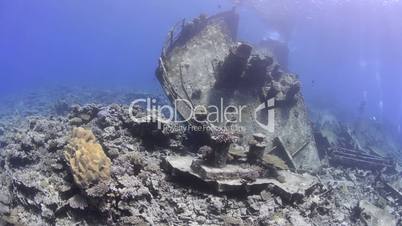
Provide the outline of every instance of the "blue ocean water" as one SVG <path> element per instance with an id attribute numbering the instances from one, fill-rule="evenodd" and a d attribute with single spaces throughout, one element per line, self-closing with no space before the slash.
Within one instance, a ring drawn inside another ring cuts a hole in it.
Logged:
<path id="1" fill-rule="evenodd" d="M 253 43 L 268 37 L 280 38 L 289 45 L 289 71 L 298 74 L 303 83 L 303 91 L 309 105 L 318 105 L 335 109 L 346 118 L 353 118 L 362 104 L 366 107 L 366 116 L 372 119 L 390 122 L 397 129 L 402 121 L 402 37 L 402 3 L 395 0 L 358 0 L 354 1 L 330 0 L 303 1 L 291 0 L 264 1 L 250 0 L 245 1 L 213 0 L 154 0 L 140 1 L 72 0 L 12 1 L 0 0 L 0 95 L 6 95 L 32 89 L 62 85 L 67 86 L 75 86 L 129 88 L 135 90 L 159 90 L 159 84 L 153 74 L 167 33 L 176 22 L 184 18 L 193 18 L 202 13 L 211 14 L 236 7 L 241 16 L 239 39 Z"/>

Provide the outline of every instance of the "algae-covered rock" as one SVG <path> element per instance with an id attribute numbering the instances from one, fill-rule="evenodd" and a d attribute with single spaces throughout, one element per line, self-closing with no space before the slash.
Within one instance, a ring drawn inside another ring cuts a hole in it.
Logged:
<path id="1" fill-rule="evenodd" d="M 74 128 L 71 139 L 66 148 L 64 153 L 67 161 L 68 162 L 76 184 L 82 189 L 88 189 L 96 186 L 99 184 L 103 184 L 110 180 L 110 176 L 111 160 L 107 157 L 100 144 L 97 142 L 95 137 L 91 130 L 83 129 L 85 128 Z"/>
<path id="2" fill-rule="evenodd" d="M 275 155 L 267 154 L 265 154 L 262 158 L 263 164 L 266 164 L 274 167 L 281 170 L 288 170 L 289 168 L 287 164 L 280 158 Z"/>

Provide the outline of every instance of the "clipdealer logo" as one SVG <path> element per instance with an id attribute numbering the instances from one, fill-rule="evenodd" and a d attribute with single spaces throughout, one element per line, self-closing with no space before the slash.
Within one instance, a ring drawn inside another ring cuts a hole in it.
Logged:
<path id="1" fill-rule="evenodd" d="M 272 98 L 265 103 L 260 104 L 255 110 L 254 113 L 254 119 L 257 124 L 263 129 L 271 133 L 274 133 L 275 129 L 275 108 L 274 110 L 275 104 L 275 100 L 276 99 Z M 263 112 L 263 111 L 267 112 L 267 120 L 266 122 L 262 122 L 260 118 L 259 120 L 258 114 Z"/>
<path id="2" fill-rule="evenodd" d="M 241 123 L 243 116 L 247 112 L 253 112 L 254 120 L 259 127 L 268 132 L 274 133 L 275 125 L 275 98 L 270 99 L 266 102 L 261 104 L 250 111 L 249 106 L 243 105 L 236 106 L 234 105 L 229 105 L 225 106 L 223 98 L 220 99 L 220 106 L 215 105 L 205 106 L 201 105 L 193 106 L 187 99 L 176 99 L 172 106 L 170 105 L 159 105 L 156 99 L 150 98 L 142 99 L 137 99 L 132 102 L 129 107 L 129 115 L 132 121 L 138 123 L 157 123 L 158 129 L 162 129 L 162 125 L 172 122 L 183 123 L 193 120 L 200 122 L 219 123 L 225 123 L 229 122 L 232 124 Z M 185 118 L 181 117 L 177 112 L 178 106 L 185 104 L 190 111 L 189 115 Z M 146 112 L 139 115 L 135 114 L 134 110 L 137 106 L 145 106 Z M 198 111 L 206 112 L 206 116 L 201 121 L 194 116 Z M 260 117 L 261 115 L 265 115 L 265 117 Z"/>

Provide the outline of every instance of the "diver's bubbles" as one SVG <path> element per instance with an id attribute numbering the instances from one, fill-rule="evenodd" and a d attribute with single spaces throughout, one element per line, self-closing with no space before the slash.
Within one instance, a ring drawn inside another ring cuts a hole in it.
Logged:
<path id="1" fill-rule="evenodd" d="M 363 98 L 366 102 L 368 99 L 368 91 L 363 91 Z"/>
<path id="2" fill-rule="evenodd" d="M 267 31 L 263 39 L 264 40 L 272 40 L 279 41 L 283 42 L 283 39 L 280 33 L 276 31 Z"/>
<path id="3" fill-rule="evenodd" d="M 378 83 L 381 83 L 382 79 L 381 73 L 377 71 L 376 73 L 375 71 L 375 78 Z"/>
<path id="4" fill-rule="evenodd" d="M 359 64 L 360 69 L 364 70 L 365 69 L 367 68 L 368 64 L 368 62 L 364 59 L 360 59 L 358 64 Z"/>
<path id="5" fill-rule="evenodd" d="M 378 106 L 381 112 L 383 112 L 384 107 L 384 103 L 381 99 L 381 101 L 379 101 Z"/>

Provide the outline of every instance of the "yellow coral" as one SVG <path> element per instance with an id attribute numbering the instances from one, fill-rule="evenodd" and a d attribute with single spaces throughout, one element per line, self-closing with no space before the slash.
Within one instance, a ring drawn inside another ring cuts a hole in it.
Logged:
<path id="1" fill-rule="evenodd" d="M 97 143 L 96 139 L 92 131 L 82 128 L 74 128 L 71 139 L 68 144 L 66 148 L 64 153 L 66 159 L 70 166 L 71 171 L 72 171 L 75 183 L 82 189 L 86 189 L 101 182 L 108 181 L 110 177 L 111 160 L 107 157 L 99 143 Z"/>

